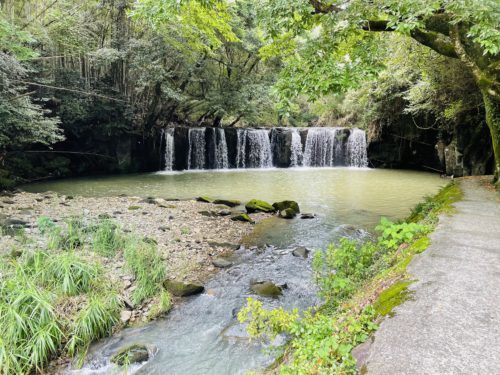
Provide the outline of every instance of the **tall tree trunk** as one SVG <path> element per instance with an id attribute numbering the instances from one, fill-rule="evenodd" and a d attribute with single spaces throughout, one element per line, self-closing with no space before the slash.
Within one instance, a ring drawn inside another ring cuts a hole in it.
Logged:
<path id="1" fill-rule="evenodd" d="M 489 128 L 492 141 L 493 148 L 494 154 L 494 182 L 496 186 L 500 187 L 500 102 L 494 98 L 491 97 L 488 89 L 482 87 L 481 90 L 483 97 L 485 107 L 486 117 L 486 122 Z"/>

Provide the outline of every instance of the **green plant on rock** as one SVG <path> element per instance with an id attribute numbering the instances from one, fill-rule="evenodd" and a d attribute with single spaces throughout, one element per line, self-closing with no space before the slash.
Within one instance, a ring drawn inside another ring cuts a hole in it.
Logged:
<path id="1" fill-rule="evenodd" d="M 168 312 L 172 307 L 172 301 L 171 296 L 169 292 L 163 289 L 160 293 L 157 304 L 155 304 L 152 308 L 149 313 L 148 318 L 153 319 L 159 316 Z"/>

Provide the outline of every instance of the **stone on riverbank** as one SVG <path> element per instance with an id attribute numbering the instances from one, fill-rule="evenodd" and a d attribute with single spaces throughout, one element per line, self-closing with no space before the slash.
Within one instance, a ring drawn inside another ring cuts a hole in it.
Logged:
<path id="1" fill-rule="evenodd" d="M 245 206 L 246 209 L 248 213 L 262 212 L 269 213 L 275 212 L 276 210 L 272 205 L 264 201 L 259 200 L 255 199 L 251 199 Z"/>
<path id="2" fill-rule="evenodd" d="M 256 223 L 252 220 L 248 214 L 243 213 L 232 217 L 231 218 L 232 221 L 237 221 L 248 222 L 252 224 Z"/>
<path id="3" fill-rule="evenodd" d="M 115 354 L 111 357 L 111 362 L 116 364 L 120 366 L 127 365 L 135 363 L 141 363 L 147 361 L 149 358 L 149 352 L 146 346 L 139 344 L 133 344 L 120 350 Z"/>
<path id="4" fill-rule="evenodd" d="M 196 198 L 196 201 L 200 202 L 209 203 L 213 203 L 214 201 L 214 199 L 210 197 L 206 196 L 201 196 Z"/>
<path id="5" fill-rule="evenodd" d="M 175 296 L 184 297 L 199 294 L 204 291 L 204 286 L 200 284 L 192 283 L 186 283 L 180 282 L 173 280 L 165 280 L 163 285 L 165 289 L 166 289 Z"/>
<path id="6" fill-rule="evenodd" d="M 296 213 L 292 208 L 288 208 L 279 212 L 280 217 L 287 219 L 291 219 L 295 218 L 296 214 Z"/>
<path id="7" fill-rule="evenodd" d="M 217 257 L 212 260 L 212 263 L 215 267 L 220 268 L 227 268 L 232 266 L 233 264 L 232 262 L 228 260 L 223 257 Z"/>
<path id="8" fill-rule="evenodd" d="M 227 206 L 232 208 L 241 205 L 241 202 L 238 200 L 231 200 L 221 199 L 217 199 L 212 202 L 215 204 L 219 204 Z"/>

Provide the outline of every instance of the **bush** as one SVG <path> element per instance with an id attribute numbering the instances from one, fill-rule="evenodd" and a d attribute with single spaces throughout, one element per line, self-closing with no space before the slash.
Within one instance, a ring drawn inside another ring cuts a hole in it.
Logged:
<path id="1" fill-rule="evenodd" d="M 378 239 L 381 245 L 382 245 L 389 249 L 397 249 L 401 244 L 410 242 L 419 234 L 425 234 L 431 229 L 424 225 L 412 222 L 405 222 L 398 224 L 392 222 L 383 216 L 379 225 L 375 229 L 381 233 L 381 235 Z"/>

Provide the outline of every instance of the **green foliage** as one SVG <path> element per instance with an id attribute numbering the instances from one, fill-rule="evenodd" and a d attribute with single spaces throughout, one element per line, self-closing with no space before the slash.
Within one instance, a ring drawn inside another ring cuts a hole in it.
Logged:
<path id="1" fill-rule="evenodd" d="M 158 303 L 154 304 L 149 313 L 148 316 L 149 319 L 153 319 L 166 313 L 172 308 L 172 301 L 171 296 L 169 292 L 165 290 L 161 290 L 158 299 Z"/>
<path id="2" fill-rule="evenodd" d="M 370 268 L 378 255 L 379 250 L 375 244 L 371 242 L 367 242 L 362 244 L 354 240 L 342 238 L 337 246 L 330 244 L 326 251 L 318 251 L 314 254 L 313 267 L 316 282 L 319 288 L 321 296 L 326 299 L 327 303 L 336 305 L 349 296 L 355 291 L 361 281 L 365 280 L 372 272 Z"/>
<path id="3" fill-rule="evenodd" d="M 424 225 L 413 222 L 403 222 L 399 224 L 395 224 L 383 216 L 379 225 L 375 229 L 381 233 L 379 240 L 380 244 L 389 249 L 396 249 L 403 243 L 409 243 L 419 234 L 424 234 L 428 232 L 429 228 Z"/>
<path id="4" fill-rule="evenodd" d="M 451 205 L 462 198 L 462 193 L 457 183 L 452 182 L 441 189 L 435 197 L 426 197 L 424 202 L 417 204 L 406 221 L 409 222 L 415 222 L 424 221 L 424 220 L 430 224 L 436 224 L 438 214 L 445 212 L 450 212 L 452 208 Z"/>
<path id="5" fill-rule="evenodd" d="M 134 275 L 136 279 L 137 286 L 132 295 L 132 301 L 135 305 L 141 303 L 144 299 L 152 297 L 157 293 L 162 290 L 162 284 L 165 279 L 165 266 L 155 244 L 143 241 L 135 238 L 128 237 L 125 244 L 124 255 L 126 266 Z"/>
<path id="6" fill-rule="evenodd" d="M 85 353 L 90 343 L 95 340 L 103 337 L 111 333 L 111 329 L 118 320 L 121 305 L 116 295 L 91 295 L 87 307 L 78 313 L 75 320 L 72 324 L 71 331 L 71 337 L 67 344 L 67 348 L 69 355 L 74 356 L 80 350 Z"/>
<path id="7" fill-rule="evenodd" d="M 123 245 L 124 240 L 122 235 L 115 224 L 109 219 L 105 219 L 99 221 L 99 222 L 94 230 L 92 241 L 92 247 L 95 252 L 101 255 L 108 257 L 114 256 L 117 250 L 121 248 Z"/>
<path id="8" fill-rule="evenodd" d="M 38 228 L 41 234 L 45 234 L 49 232 L 54 229 L 56 225 L 53 220 L 45 216 L 40 216 L 37 220 L 37 222 Z"/>

